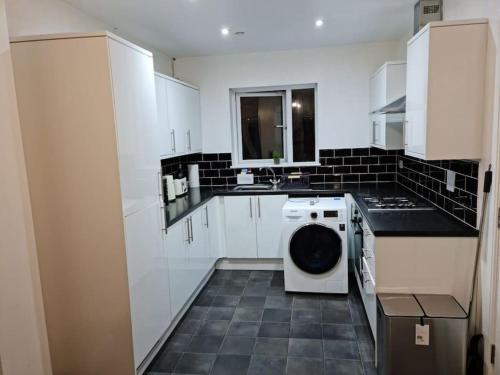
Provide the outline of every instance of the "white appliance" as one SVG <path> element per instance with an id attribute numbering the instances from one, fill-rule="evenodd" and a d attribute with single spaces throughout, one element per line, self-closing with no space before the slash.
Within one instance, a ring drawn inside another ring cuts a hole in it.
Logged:
<path id="1" fill-rule="evenodd" d="M 199 174 L 199 165 L 197 164 L 192 164 L 188 165 L 188 175 L 189 187 L 192 188 L 198 188 L 200 187 Z"/>
<path id="2" fill-rule="evenodd" d="M 175 193 L 176 197 L 182 196 L 182 195 L 186 194 L 188 190 L 188 186 L 186 177 L 184 177 L 180 179 L 174 179 L 174 185 Z"/>
<path id="3" fill-rule="evenodd" d="M 285 291 L 321 293 L 348 293 L 348 253 L 346 223 L 346 205 L 344 197 L 327 197 L 323 198 L 289 198 L 283 207 L 282 213 L 283 221 L 283 246 L 285 287 Z"/>

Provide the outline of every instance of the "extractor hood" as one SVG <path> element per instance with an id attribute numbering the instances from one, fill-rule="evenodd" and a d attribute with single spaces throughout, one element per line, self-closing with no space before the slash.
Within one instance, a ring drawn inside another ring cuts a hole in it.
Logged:
<path id="1" fill-rule="evenodd" d="M 405 113 L 406 111 L 406 96 L 404 96 L 392 102 L 378 110 L 377 110 L 372 113 L 387 114 L 398 114 Z"/>

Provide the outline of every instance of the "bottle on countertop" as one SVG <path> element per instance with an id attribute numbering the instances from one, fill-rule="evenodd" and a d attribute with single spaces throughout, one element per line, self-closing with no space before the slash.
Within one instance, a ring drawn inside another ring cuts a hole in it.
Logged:
<path id="1" fill-rule="evenodd" d="M 175 174 L 175 178 L 177 179 L 181 179 L 185 177 L 182 167 L 182 164 L 179 164 L 179 166 L 178 170 Z"/>

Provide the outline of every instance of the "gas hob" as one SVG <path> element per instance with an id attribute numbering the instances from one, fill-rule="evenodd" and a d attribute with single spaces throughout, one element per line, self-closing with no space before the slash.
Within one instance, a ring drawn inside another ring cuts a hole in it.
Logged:
<path id="1" fill-rule="evenodd" d="M 373 196 L 371 197 L 364 197 L 363 200 L 367 206 L 369 211 L 403 211 L 430 210 L 434 210 L 434 207 L 428 203 L 424 201 L 416 199 L 403 196 L 392 197 L 386 196 Z"/>

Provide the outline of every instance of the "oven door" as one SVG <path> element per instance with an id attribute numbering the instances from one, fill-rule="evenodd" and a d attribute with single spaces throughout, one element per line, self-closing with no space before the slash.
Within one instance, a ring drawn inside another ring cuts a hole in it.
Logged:
<path id="1" fill-rule="evenodd" d="M 361 282 L 363 282 L 362 262 L 363 254 L 363 231 L 360 222 L 361 217 L 357 217 L 352 229 L 353 236 L 354 254 L 354 267 L 357 274 Z"/>

